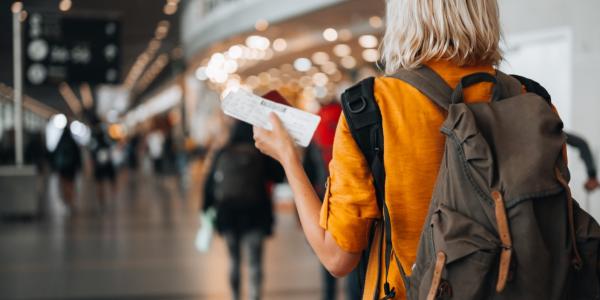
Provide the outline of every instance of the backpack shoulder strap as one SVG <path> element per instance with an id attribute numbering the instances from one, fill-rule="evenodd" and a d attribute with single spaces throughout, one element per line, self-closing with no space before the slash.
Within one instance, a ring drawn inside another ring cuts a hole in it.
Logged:
<path id="1" fill-rule="evenodd" d="M 418 90 L 443 109 L 447 110 L 450 104 L 450 100 L 452 96 L 453 90 L 435 71 L 426 66 L 413 70 L 402 69 L 392 76 L 392 77 L 403 81 L 409 84 Z"/>
<path id="2" fill-rule="evenodd" d="M 499 70 L 496 70 L 496 77 L 500 86 L 501 90 L 501 94 L 502 94 L 504 98 L 507 98 L 522 94 L 523 92 L 523 87 L 519 80 L 512 76 L 506 74 Z"/>
<path id="3" fill-rule="evenodd" d="M 531 79 L 522 76 L 516 75 L 509 75 L 518 81 L 525 89 L 527 92 L 534 93 L 541 97 L 545 100 L 550 104 L 551 104 L 551 97 L 547 90 L 540 84 L 537 82 Z"/>
<path id="4" fill-rule="evenodd" d="M 380 110 L 374 96 L 374 88 L 375 78 L 371 77 L 364 80 L 353 86 L 345 91 L 342 96 L 342 108 L 353 138 L 359 147 L 371 170 L 374 179 L 378 203 L 380 208 L 382 208 L 383 195 L 383 189 L 385 177 L 385 172 L 383 168 L 383 140 L 382 119 Z"/>
<path id="5" fill-rule="evenodd" d="M 378 205 L 383 214 L 383 222 L 379 222 L 383 227 L 384 236 L 381 240 L 381 248 L 385 240 L 385 252 L 384 256 L 385 264 L 385 279 L 384 290 L 386 295 L 386 299 L 392 299 L 395 295 L 395 289 L 391 289 L 387 279 L 392 253 L 391 225 L 389 211 L 385 202 L 385 180 L 386 176 L 383 153 L 384 149 L 384 141 L 381 112 L 374 96 L 374 78 L 369 78 L 346 90 L 342 97 L 342 106 L 346 120 L 349 126 L 354 139 L 361 150 L 367 161 L 372 173 Z M 396 259 L 404 283 L 407 284 L 407 277 L 405 271 Z M 373 230 L 370 239 L 372 241 L 374 232 Z M 381 268 L 378 273 L 381 275 Z"/>
<path id="6" fill-rule="evenodd" d="M 385 190 L 385 171 L 383 163 L 383 138 L 382 119 L 380 110 L 374 96 L 374 90 L 375 78 L 371 77 L 364 80 L 346 90 L 342 95 L 342 104 L 343 114 L 348 125 L 353 138 L 359 147 L 369 166 L 373 179 L 378 207 L 385 213 L 387 210 L 384 200 Z M 375 226 L 372 226 L 369 236 L 369 250 L 363 251 L 361 260 L 357 269 L 358 275 L 358 284 L 362 294 L 364 290 L 365 279 L 369 257 L 371 243 L 375 238 Z M 375 296 L 379 294 L 379 278 L 378 280 Z M 388 259 L 385 266 L 389 266 L 389 255 L 385 255 Z M 389 222 L 378 223 L 383 224 L 389 227 Z M 382 269 L 378 268 L 379 276 Z M 383 236 L 380 243 L 383 243 Z"/>

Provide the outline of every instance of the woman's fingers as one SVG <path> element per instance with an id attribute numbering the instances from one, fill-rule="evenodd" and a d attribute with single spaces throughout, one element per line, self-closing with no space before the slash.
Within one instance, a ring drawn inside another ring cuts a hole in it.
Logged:
<path id="1" fill-rule="evenodd" d="M 271 123 L 273 126 L 273 131 L 278 135 L 282 134 L 283 132 L 287 133 L 284 128 L 282 123 L 278 116 L 274 113 L 270 113 L 270 119 Z"/>
<path id="2" fill-rule="evenodd" d="M 295 146 L 293 141 L 277 115 L 272 112 L 269 117 L 273 128 L 272 130 L 268 130 L 256 127 L 253 128 L 253 130 L 255 145 L 261 152 L 272 157 L 281 162 L 282 162 L 291 154 L 293 155 L 295 150 Z"/>

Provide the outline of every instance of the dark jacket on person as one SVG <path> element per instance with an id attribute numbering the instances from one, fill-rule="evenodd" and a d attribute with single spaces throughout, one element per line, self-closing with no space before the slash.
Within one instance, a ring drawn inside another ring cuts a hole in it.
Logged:
<path id="1" fill-rule="evenodd" d="M 56 148 L 53 153 L 53 168 L 63 177 L 73 179 L 82 165 L 81 151 L 78 145 L 74 139 L 68 126 L 64 130 L 58 143 Z"/>
<path id="2" fill-rule="evenodd" d="M 229 232 L 244 233 L 244 232 L 257 229 L 263 231 L 267 236 L 272 233 L 274 222 L 274 215 L 270 189 L 272 184 L 283 180 L 284 175 L 283 170 L 277 162 L 265 155 L 260 154 L 265 172 L 261 175 L 264 188 L 262 197 L 264 200 L 250 206 L 242 207 L 216 201 L 214 188 L 215 184 L 215 167 L 226 146 L 216 154 L 206 180 L 204 191 L 204 201 L 203 208 L 206 210 L 211 207 L 215 207 L 217 211 L 216 222 L 216 228 L 220 233 Z M 228 145 L 243 144 L 247 144 L 254 145 L 252 126 L 239 121 L 234 127 L 231 138 Z"/>

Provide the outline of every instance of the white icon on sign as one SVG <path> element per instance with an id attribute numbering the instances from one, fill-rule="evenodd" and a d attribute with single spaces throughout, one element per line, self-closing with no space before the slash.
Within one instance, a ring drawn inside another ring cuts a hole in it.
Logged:
<path id="1" fill-rule="evenodd" d="M 116 82 L 117 80 L 117 75 L 118 75 L 116 70 L 114 69 L 108 69 L 106 73 L 106 81 L 109 82 Z"/>
<path id="2" fill-rule="evenodd" d="M 29 36 L 32 38 L 36 38 L 40 36 L 42 31 L 40 26 L 38 25 L 32 25 L 30 28 L 29 32 Z"/>
<path id="3" fill-rule="evenodd" d="M 117 46 L 113 44 L 108 44 L 104 49 L 104 54 L 107 61 L 112 61 L 116 58 L 118 51 L 118 50 Z"/>
<path id="4" fill-rule="evenodd" d="M 33 85 L 38 85 L 42 83 L 46 80 L 47 76 L 47 71 L 45 67 L 43 65 L 39 64 L 32 64 L 28 69 L 27 73 L 27 77 L 30 83 L 35 84 Z"/>
<path id="5" fill-rule="evenodd" d="M 42 21 L 42 17 L 39 13 L 36 13 L 32 14 L 29 20 L 30 24 L 35 25 L 40 25 L 40 24 Z"/>
<path id="6" fill-rule="evenodd" d="M 67 48 L 59 46 L 53 46 L 50 55 L 51 62 L 63 63 L 66 63 L 69 59 L 69 52 Z"/>
<path id="7" fill-rule="evenodd" d="M 91 52 L 88 46 L 75 46 L 71 51 L 71 57 L 73 62 L 77 64 L 77 63 L 82 64 L 86 64 L 90 63 L 91 59 Z"/>
<path id="8" fill-rule="evenodd" d="M 45 59 L 48 53 L 48 46 L 47 42 L 41 39 L 36 39 L 31 42 L 28 47 L 27 52 L 30 59 L 34 61 L 40 61 Z"/>
<path id="9" fill-rule="evenodd" d="M 115 34 L 116 32 L 117 27 L 115 23 L 111 22 L 106 25 L 105 30 L 106 35 L 111 36 Z"/>

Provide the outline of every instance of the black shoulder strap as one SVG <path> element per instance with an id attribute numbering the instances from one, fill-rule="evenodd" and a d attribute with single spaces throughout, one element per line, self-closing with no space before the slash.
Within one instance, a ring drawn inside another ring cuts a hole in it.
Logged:
<path id="1" fill-rule="evenodd" d="M 375 79 L 372 77 L 362 81 L 345 91 L 342 96 L 342 107 L 344 115 L 354 139 L 366 159 L 373 175 L 379 208 L 382 208 L 384 192 L 385 171 L 383 168 L 383 140 L 382 119 L 379 107 L 374 97 L 374 83 Z"/>
<path id="2" fill-rule="evenodd" d="M 383 138 L 382 119 L 380 110 L 374 96 L 374 85 L 375 79 L 371 77 L 362 81 L 345 91 L 342 96 L 342 109 L 352 135 L 364 156 L 370 168 L 374 183 L 376 193 L 376 197 L 379 208 L 384 211 L 384 218 L 388 218 L 387 208 L 384 201 L 385 189 L 385 171 L 383 163 Z M 363 254 L 357 270 L 358 274 L 359 285 L 362 293 L 364 289 L 365 280 L 371 243 L 374 239 L 375 227 L 383 225 L 386 231 L 390 230 L 391 222 L 380 222 L 371 228 L 369 240 L 369 248 Z M 389 256 L 386 252 L 386 266 L 389 266 Z M 375 294 L 379 296 L 379 282 Z M 382 237 L 381 244 L 385 240 Z M 379 275 L 381 275 L 381 269 L 379 269 Z"/>
<path id="3" fill-rule="evenodd" d="M 548 102 L 550 105 L 551 101 L 551 97 L 550 95 L 544 87 L 537 82 L 528 78 L 522 76 L 516 75 L 511 75 L 511 76 L 519 81 L 525 88 L 527 92 L 534 93 L 538 95 Z"/>
<path id="4" fill-rule="evenodd" d="M 373 177 L 377 200 L 379 207 L 383 213 L 383 222 L 379 222 L 382 225 L 385 239 L 381 239 L 382 245 L 385 241 L 385 279 L 384 290 L 386 295 L 385 299 L 393 299 L 396 293 L 394 288 L 390 288 L 387 278 L 392 254 L 391 224 L 389 211 L 385 202 L 385 180 L 386 176 L 383 157 L 384 141 L 381 112 L 374 96 L 374 78 L 368 78 L 347 90 L 342 96 L 342 104 L 344 115 L 349 126 L 354 139 L 358 145 L 366 159 L 371 171 Z M 398 264 L 404 283 L 407 282 L 406 274 L 401 266 Z M 359 283 L 364 286 L 364 280 Z M 367 262 L 361 261 L 361 265 Z M 378 273 L 381 275 L 381 268 Z M 371 235 L 370 240 L 374 239 Z M 377 290 L 376 295 L 379 294 Z"/>

